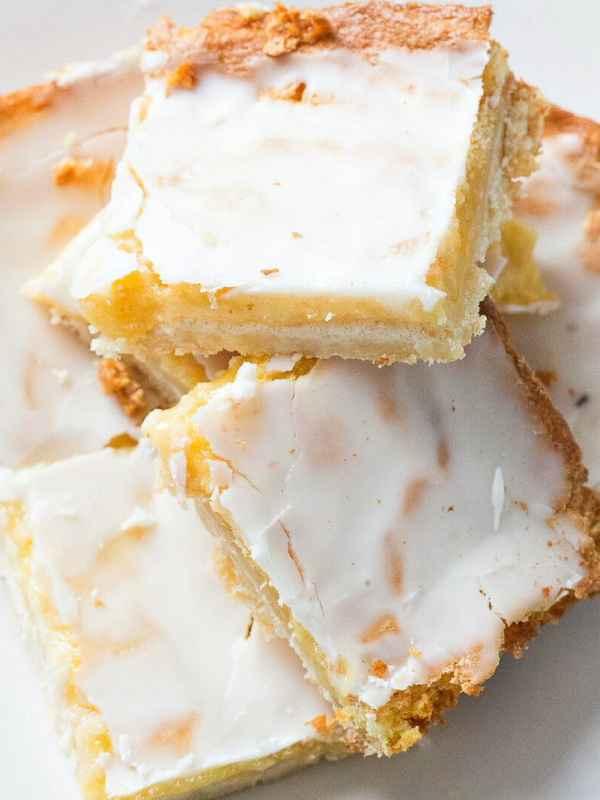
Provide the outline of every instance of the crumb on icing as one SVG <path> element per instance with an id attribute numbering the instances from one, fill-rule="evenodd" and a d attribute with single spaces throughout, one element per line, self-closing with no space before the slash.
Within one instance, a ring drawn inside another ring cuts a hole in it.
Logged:
<path id="1" fill-rule="evenodd" d="M 189 90 L 193 89 L 197 82 L 194 66 L 189 62 L 183 62 L 173 69 L 166 72 L 164 78 L 165 88 L 167 96 L 174 89 L 182 89 Z"/>
<path id="2" fill-rule="evenodd" d="M 372 663 L 371 668 L 371 674 L 375 677 L 380 678 L 384 678 L 388 672 L 388 665 L 382 660 L 378 659 Z"/>
<path id="3" fill-rule="evenodd" d="M 327 732 L 328 726 L 327 717 L 324 713 L 315 717 L 305 724 L 313 727 L 319 735 L 323 735 Z"/>
<path id="4" fill-rule="evenodd" d="M 294 7 L 287 8 L 279 3 L 272 12 L 268 14 L 265 30 L 267 40 L 262 49 L 263 53 L 271 57 L 275 57 L 295 51 L 302 44 L 314 44 L 320 40 L 332 34 L 332 27 L 327 18 L 320 14 L 310 9 L 299 11 Z"/>

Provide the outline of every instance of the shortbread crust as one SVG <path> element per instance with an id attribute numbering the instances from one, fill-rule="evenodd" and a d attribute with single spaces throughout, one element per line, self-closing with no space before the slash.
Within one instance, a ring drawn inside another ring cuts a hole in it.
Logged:
<path id="1" fill-rule="evenodd" d="M 146 92 L 133 106 L 128 144 L 103 221 L 104 234 L 82 260 L 73 289 L 87 319 L 105 336 L 107 353 L 217 352 L 221 350 L 355 357 L 371 360 L 453 360 L 463 356 L 463 347 L 483 326 L 478 307 L 491 282 L 485 270 L 477 266 L 508 215 L 515 178 L 533 170 L 544 106 L 535 92 L 512 78 L 502 49 L 488 39 L 489 9 L 369 3 L 353 3 L 321 10 L 230 8 L 213 12 L 195 28 L 177 30 L 162 20 L 150 34 L 145 55 Z"/>
<path id="2" fill-rule="evenodd" d="M 288 637 L 321 690 L 338 708 L 338 720 L 362 736 L 365 749 L 388 754 L 408 748 L 462 691 L 475 695 L 494 672 L 502 649 L 520 654 L 540 623 L 555 619 L 568 604 L 599 590 L 600 574 L 596 544 L 588 533 L 588 521 L 599 518 L 595 495 L 583 487 L 586 474 L 568 428 L 525 363 L 515 355 L 500 317 L 489 302 L 484 308 L 489 329 L 470 345 L 465 361 L 451 365 L 378 367 L 359 362 L 280 359 L 239 362 L 212 384 L 199 385 L 172 410 L 152 413 L 142 427 L 158 447 L 164 477 L 173 490 L 194 499 L 201 517 L 225 547 L 253 605 L 279 635 Z"/>
<path id="3" fill-rule="evenodd" d="M 335 728 L 328 705 L 303 677 L 301 666 L 284 641 L 273 637 L 268 642 L 246 608 L 228 597 L 211 565 L 211 541 L 193 514 L 185 511 L 167 492 L 157 492 L 150 448 L 144 443 L 130 451 L 105 450 L 50 465 L 4 474 L 0 486 L 0 522 L 9 581 L 22 628 L 36 651 L 55 705 L 57 722 L 76 759 L 78 776 L 86 800 L 114 798 L 145 800 L 162 797 L 209 797 L 282 775 L 324 757 L 341 757 L 346 749 L 332 738 Z"/>

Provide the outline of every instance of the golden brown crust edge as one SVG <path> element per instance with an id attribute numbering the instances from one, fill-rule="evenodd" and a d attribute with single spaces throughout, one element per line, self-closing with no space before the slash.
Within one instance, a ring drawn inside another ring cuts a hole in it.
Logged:
<path id="1" fill-rule="evenodd" d="M 247 7 L 227 7 L 211 12 L 193 28 L 175 28 L 165 15 L 147 32 L 146 49 L 164 51 L 177 61 L 192 59 L 200 53 L 216 53 L 216 59 L 227 69 L 240 69 L 247 58 L 261 54 L 275 56 L 311 47 L 324 48 L 344 48 L 354 51 L 377 51 L 389 46 L 400 46 L 410 49 L 430 49 L 439 45 L 458 46 L 465 40 L 488 40 L 492 12 L 489 6 L 468 8 L 458 5 L 435 6 L 415 3 L 353 2 L 321 9 L 296 9 L 278 4 L 270 11 Z"/>
<path id="2" fill-rule="evenodd" d="M 501 340 L 518 373 L 528 408 L 544 426 L 553 447 L 561 452 L 565 462 L 566 491 L 562 497 L 557 498 L 555 511 L 567 513 L 582 519 L 582 523 L 590 526 L 592 535 L 600 549 L 599 531 L 595 530 L 600 526 L 600 499 L 596 493 L 585 485 L 588 477 L 587 470 L 583 465 L 581 451 L 562 415 L 553 405 L 544 386 L 523 357 L 519 356 L 513 347 L 510 333 L 503 319 L 491 300 L 487 298 L 482 304 L 481 311 L 487 318 L 487 324 Z"/>

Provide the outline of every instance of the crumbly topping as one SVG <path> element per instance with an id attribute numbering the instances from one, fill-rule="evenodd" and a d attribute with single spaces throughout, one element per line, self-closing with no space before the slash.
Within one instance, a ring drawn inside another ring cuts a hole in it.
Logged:
<path id="1" fill-rule="evenodd" d="M 299 10 L 278 5 L 271 11 L 256 10 L 250 15 L 245 8 L 228 7 L 211 12 L 194 28 L 176 28 L 167 16 L 163 17 L 149 30 L 145 47 L 151 51 L 165 51 L 173 62 L 204 60 L 208 53 L 215 53 L 214 63 L 234 72 L 245 71 L 248 59 L 261 54 L 277 57 L 296 50 L 341 47 L 355 51 L 377 52 L 389 46 L 404 47 L 408 49 L 430 49 L 441 46 L 460 47 L 460 42 L 466 40 L 487 40 L 492 13 L 490 7 L 468 8 L 456 5 L 433 6 L 416 3 L 398 4 L 387 2 L 353 2 L 322 9 Z"/>
<path id="2" fill-rule="evenodd" d="M 196 84 L 197 79 L 193 65 L 189 62 L 183 62 L 172 70 L 167 71 L 164 79 L 167 95 L 173 89 L 181 88 L 187 90 L 193 89 Z"/>
<path id="3" fill-rule="evenodd" d="M 306 83 L 299 81 L 295 81 L 286 86 L 282 90 L 270 89 L 267 92 L 268 97 L 274 100 L 283 100 L 293 102 L 302 102 L 303 97 L 306 87 Z"/>
<path id="4" fill-rule="evenodd" d="M 375 677 L 380 678 L 384 678 L 388 672 L 388 666 L 384 661 L 379 659 L 373 662 L 371 666 L 371 674 Z"/>
<path id="5" fill-rule="evenodd" d="M 311 10 L 299 11 L 293 7 L 287 8 L 279 3 L 272 12 L 266 16 L 265 34 L 267 40 L 261 50 L 268 56 L 275 57 L 294 51 L 302 44 L 313 44 L 332 34 L 332 28 L 327 18 Z"/>

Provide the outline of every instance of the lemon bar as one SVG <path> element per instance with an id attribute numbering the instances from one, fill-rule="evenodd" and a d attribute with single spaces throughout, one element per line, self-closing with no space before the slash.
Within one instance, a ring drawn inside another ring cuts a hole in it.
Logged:
<path id="1" fill-rule="evenodd" d="M 490 9 L 370 2 L 299 11 L 278 6 L 269 12 L 253 5 L 217 10 L 191 29 L 177 29 L 163 17 L 150 32 L 144 49 L 145 91 L 132 107 L 128 141 L 102 222 L 103 234 L 80 261 L 72 289 L 88 321 L 102 333 L 105 353 L 216 353 L 333 355 L 379 361 L 450 361 L 463 357 L 463 347 L 485 324 L 478 308 L 492 281 L 479 264 L 508 214 L 517 179 L 534 169 L 544 106 L 537 93 L 511 76 L 503 49 L 489 38 Z"/>
<path id="2" fill-rule="evenodd" d="M 195 354 L 166 354 L 145 353 L 139 356 L 113 355 L 101 359 L 98 370 L 102 385 L 108 394 L 115 394 L 128 414 L 138 423 L 151 408 L 172 405 L 199 382 L 214 377 L 217 372 L 228 364 L 230 354 L 223 352 L 210 356 Z M 78 236 L 71 240 L 52 264 L 23 285 L 23 290 L 29 299 L 40 304 L 50 312 L 51 318 L 74 332 L 96 352 L 98 348 L 97 337 L 91 330 L 71 292 L 74 273 L 87 246 L 99 238 L 101 212 L 84 227 Z M 136 392 L 141 392 L 141 402 L 131 404 L 131 395 Z"/>
<path id="3" fill-rule="evenodd" d="M 295 648 L 313 679 L 337 709 L 337 719 L 363 739 L 364 749 L 389 754 L 406 749 L 464 692 L 475 695 L 494 672 L 503 649 L 520 655 L 540 623 L 553 620 L 572 602 L 600 589 L 598 547 L 588 531 L 588 519 L 599 519 L 596 495 L 583 486 L 586 474 L 568 427 L 522 359 L 513 352 L 503 323 L 489 302 L 483 309 L 488 318 L 487 331 L 470 345 L 465 360 L 451 365 L 375 365 L 360 361 L 292 359 L 240 360 L 214 382 L 198 386 L 172 410 L 151 413 L 142 427 L 158 447 L 164 478 L 173 490 L 195 499 L 202 520 L 224 545 L 258 613 Z"/>
<path id="4" fill-rule="evenodd" d="M 342 755 L 346 748 L 328 736 L 330 710 L 315 688 L 305 681 L 300 664 L 283 639 L 267 640 L 245 606 L 230 599 L 210 566 L 212 542 L 196 518 L 167 493 L 154 491 L 155 477 L 150 448 L 145 442 L 131 450 L 107 449 L 46 466 L 35 467 L 4 475 L 0 487 L 0 520 L 9 582 L 24 633 L 37 650 L 63 735 L 75 754 L 78 777 L 86 800 L 191 796 L 208 797 L 281 775 L 326 756 L 332 758 Z"/>
<path id="5" fill-rule="evenodd" d="M 545 385 L 552 400 L 567 420 L 582 451 L 592 487 L 600 491 L 600 285 L 600 125 L 554 107 L 547 118 L 539 173 L 526 182 L 526 195 L 516 204 L 515 213 L 520 224 L 527 227 L 535 241 L 533 253 L 544 281 L 559 300 L 559 309 L 541 319 L 524 315 L 509 318 L 509 323 L 518 348 L 528 359 Z"/>
<path id="6" fill-rule="evenodd" d="M 19 292 L 23 281 L 34 276 L 60 252 L 67 241 L 107 203 L 113 170 L 124 148 L 129 105 L 143 86 L 135 54 L 93 64 L 73 65 L 41 85 L 0 97 L 0 274 L 3 282 L 0 298 L 0 464 L 13 467 L 61 458 L 98 449 L 123 433 L 132 434 L 132 426 L 113 399 L 103 396 L 97 389 L 96 364 L 85 347 L 64 330 L 48 324 L 47 316 Z"/>

